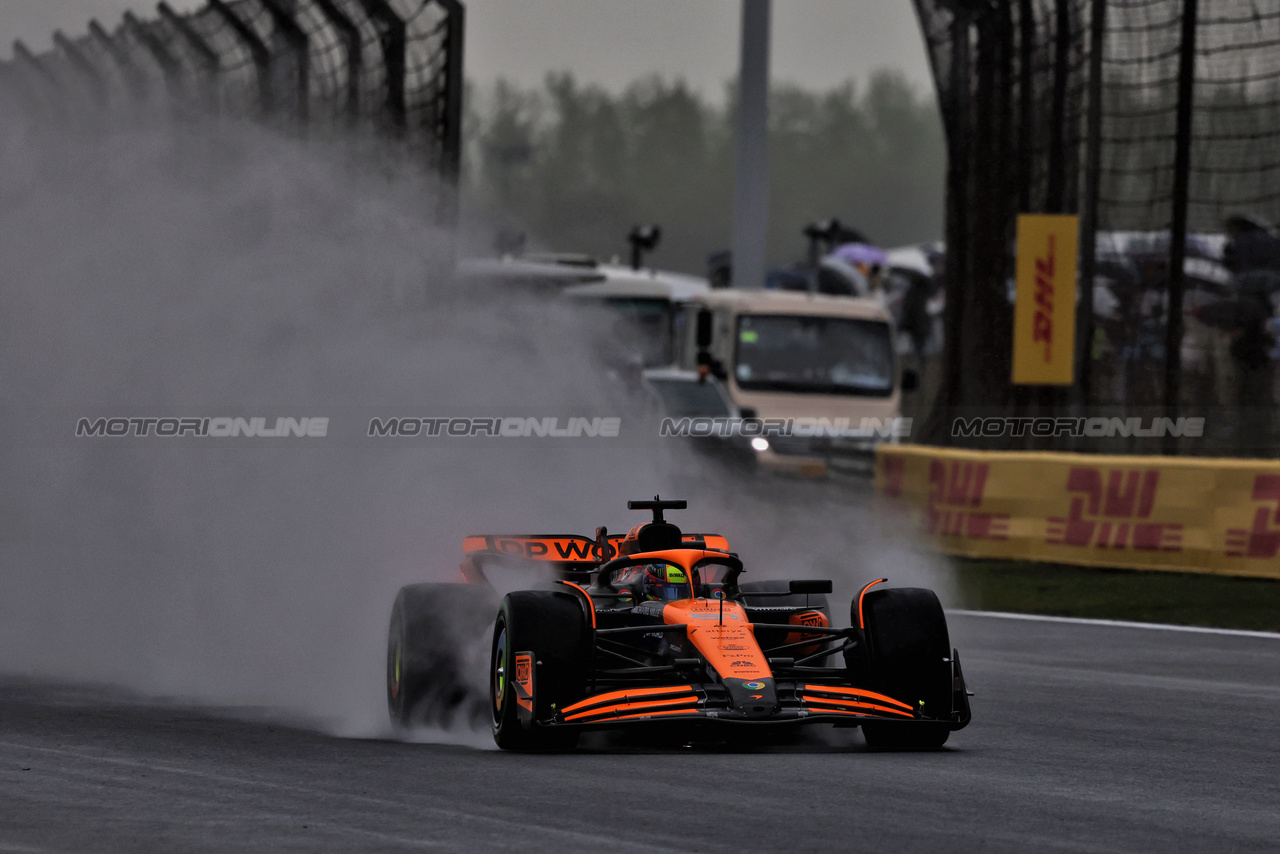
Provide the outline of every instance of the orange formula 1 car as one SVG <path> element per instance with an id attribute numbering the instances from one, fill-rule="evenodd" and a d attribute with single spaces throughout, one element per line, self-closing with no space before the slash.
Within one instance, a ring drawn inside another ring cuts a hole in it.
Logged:
<path id="1" fill-rule="evenodd" d="M 629 502 L 628 509 L 651 510 L 654 518 L 618 538 L 599 528 L 595 539 L 570 535 L 471 536 L 465 539 L 462 572 L 469 584 L 419 584 L 402 588 L 393 607 L 388 648 L 388 702 L 393 721 L 403 725 L 439 717 L 467 702 L 481 661 L 467 665 L 460 639 L 491 629 L 487 698 L 476 701 L 501 748 L 517 750 L 570 750 L 583 730 L 666 724 L 673 728 L 782 726 L 815 723 L 860 727 L 872 747 L 937 748 L 970 721 L 970 708 L 958 653 L 951 648 L 944 613 L 935 594 L 928 589 L 879 587 L 885 578 L 866 585 L 851 602 L 849 628 L 832 628 L 827 599 L 831 581 L 739 582 L 744 565 L 722 536 L 685 533 L 662 517 L 665 510 L 686 509 L 686 502 L 655 499 Z M 533 564 L 551 570 L 546 588 L 512 591 L 499 602 L 486 574 L 504 574 Z"/>

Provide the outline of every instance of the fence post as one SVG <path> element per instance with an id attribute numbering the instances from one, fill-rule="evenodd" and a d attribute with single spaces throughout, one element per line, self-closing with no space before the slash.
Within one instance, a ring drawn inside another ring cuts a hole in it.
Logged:
<path id="1" fill-rule="evenodd" d="M 196 33 L 187 20 L 174 12 L 167 2 L 162 1 L 158 3 L 157 9 L 162 16 L 197 55 L 203 68 L 203 79 L 202 86 L 207 105 L 211 108 L 217 108 L 216 88 L 216 79 L 222 66 L 218 54 Z"/>
<path id="2" fill-rule="evenodd" d="M 461 0 L 438 0 L 448 13 L 448 29 L 445 44 L 447 56 L 445 89 L 446 97 L 444 145 L 442 163 L 447 179 L 456 183 L 460 174 L 462 143 L 463 104 L 465 91 L 464 67 L 465 20 L 466 12 Z"/>
<path id="3" fill-rule="evenodd" d="M 265 44 L 250 27 L 239 18 L 223 0 L 208 0 L 209 8 L 221 17 L 248 50 L 254 64 L 259 91 L 260 110 L 265 114 L 270 114 L 274 105 L 274 93 L 270 73 L 271 53 Z"/>
<path id="4" fill-rule="evenodd" d="M 968 141 L 972 132 L 971 27 L 970 10 L 958 3 L 954 8 L 950 34 L 952 55 L 949 92 L 949 110 L 953 118 L 947 130 L 946 239 L 946 268 L 947 296 L 944 314 L 944 353 L 942 387 L 935 401 L 926 426 L 927 434 L 944 446 L 954 444 L 950 430 L 950 418 L 955 415 L 954 407 L 964 402 L 966 386 L 963 341 L 966 336 L 966 305 L 970 283 L 969 258 L 969 221 L 971 162 Z"/>
<path id="5" fill-rule="evenodd" d="M 438 0 L 447 15 L 447 27 L 444 45 L 446 53 L 444 90 L 445 96 L 444 122 L 440 142 L 440 169 L 443 181 L 443 188 L 439 225 L 449 229 L 456 227 L 458 210 L 458 190 L 461 166 L 463 104 L 465 88 L 464 74 L 465 7 L 459 0 Z"/>
<path id="6" fill-rule="evenodd" d="M 1028 213 L 1033 209 L 1031 196 L 1035 97 L 1033 68 L 1036 33 L 1032 0 L 1019 0 L 1018 21 L 1019 25 L 1018 46 L 1019 55 L 1018 158 L 1019 190 L 1018 209 L 1020 213 Z"/>
<path id="7" fill-rule="evenodd" d="M 117 66 L 129 89 L 130 94 L 135 101 L 140 101 L 145 97 L 146 85 L 142 74 L 132 60 L 127 51 L 123 50 L 118 43 L 102 26 L 95 18 L 89 21 L 88 28 L 91 36 L 102 48 Z"/>
<path id="8" fill-rule="evenodd" d="M 161 70 L 171 95 L 175 96 L 180 92 L 182 72 L 180 64 L 160 39 L 155 36 L 132 12 L 126 11 L 123 16 L 125 27 L 151 55 Z"/>
<path id="9" fill-rule="evenodd" d="M 98 100 L 97 106 L 102 107 L 109 98 L 109 93 L 107 85 L 100 71 L 68 37 L 60 29 L 55 31 L 52 38 L 55 46 L 63 52 L 69 62 L 85 80 Z"/>
<path id="10" fill-rule="evenodd" d="M 1081 287 L 1077 326 L 1079 331 L 1078 346 L 1078 400 L 1083 405 L 1088 405 L 1091 398 L 1092 366 L 1092 350 L 1095 325 L 1093 291 L 1093 283 L 1096 267 L 1096 249 L 1101 169 L 1103 73 L 1107 0 L 1091 0 L 1089 83 L 1088 88 L 1089 105 L 1086 120 L 1086 152 L 1084 196 L 1081 215 L 1079 278 Z"/>
<path id="11" fill-rule="evenodd" d="M 1055 0 L 1055 32 L 1052 97 L 1051 103 L 1052 115 L 1048 151 L 1048 176 L 1046 200 L 1046 212 L 1064 213 L 1066 205 L 1066 135 L 1068 131 L 1066 124 L 1066 105 L 1068 82 L 1070 71 L 1071 19 L 1069 0 Z"/>
<path id="12" fill-rule="evenodd" d="M 60 120 L 67 118 L 67 109 L 64 98 L 65 90 L 62 81 L 29 50 L 21 40 L 15 40 L 12 46 L 15 64 L 26 68 L 28 72 L 25 76 L 35 84 L 26 89 L 34 93 L 41 106 L 48 109 L 54 118 Z"/>
<path id="13" fill-rule="evenodd" d="M 14 80 L 14 73 L 12 67 L 9 63 L 0 62 L 0 94 L 3 94 L 7 100 L 25 101 L 24 94 L 20 91 L 20 84 Z M 7 103 L 2 106 L 8 107 Z"/>
<path id="14" fill-rule="evenodd" d="M 294 54 L 295 61 L 297 97 L 296 108 L 296 117 L 300 125 L 305 125 L 309 117 L 310 97 L 309 93 L 310 71 L 310 56 L 309 39 L 288 10 L 283 7 L 278 0 L 259 0 L 271 17 L 277 29 Z"/>
<path id="15" fill-rule="evenodd" d="M 1177 419 L 1180 400 L 1181 343 L 1183 332 L 1183 298 L 1185 283 L 1185 265 L 1188 219 L 1188 201 L 1190 172 L 1198 0 L 1183 0 L 1180 53 L 1177 85 L 1176 142 L 1174 165 L 1168 284 L 1168 301 L 1166 316 L 1164 416 L 1171 419 Z M 1177 454 L 1177 439 L 1170 430 L 1163 440 L 1164 453 Z"/>
<path id="16" fill-rule="evenodd" d="M 393 131 L 403 133 L 407 127 L 406 76 L 407 54 L 407 26 L 386 0 L 359 0 L 369 17 L 379 22 L 382 31 L 380 41 L 383 53 L 387 84 L 386 109 Z"/>
<path id="17" fill-rule="evenodd" d="M 359 29 L 346 14 L 342 12 L 332 0 L 312 0 L 334 29 L 338 31 L 345 43 L 347 67 L 347 101 L 345 107 L 348 120 L 354 124 L 358 118 L 360 106 L 360 87 L 363 64 L 362 43 Z"/>
<path id="18" fill-rule="evenodd" d="M 7 91 L 10 98 L 18 102 L 28 111 L 33 113 L 39 111 L 48 106 L 47 101 L 41 98 L 23 78 L 26 77 L 15 63 L 0 63 L 0 91 Z"/>
<path id="19" fill-rule="evenodd" d="M 60 93 L 64 90 L 62 83 L 27 47 L 21 40 L 15 40 L 12 46 L 14 57 L 31 70 L 52 87 Z"/>

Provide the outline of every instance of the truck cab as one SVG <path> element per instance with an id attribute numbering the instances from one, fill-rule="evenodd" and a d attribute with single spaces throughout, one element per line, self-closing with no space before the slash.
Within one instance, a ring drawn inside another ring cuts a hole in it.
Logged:
<path id="1" fill-rule="evenodd" d="M 718 377 L 742 418 L 741 430 L 754 450 L 757 467 L 779 473 L 818 477 L 841 473 L 864 476 L 872 472 L 876 445 L 896 441 L 910 430 L 909 420 L 900 418 L 902 393 L 916 387 L 915 372 L 899 373 L 892 316 L 878 299 L 768 290 L 746 291 L 723 289 L 693 296 L 684 303 L 682 316 L 676 319 L 675 362 L 680 369 Z"/>
<path id="2" fill-rule="evenodd" d="M 643 368 L 670 366 L 674 361 L 673 343 L 677 334 L 676 325 L 681 306 L 690 299 L 711 291 L 705 278 L 649 268 L 602 262 L 586 255 L 549 253 L 491 259 L 467 259 L 458 265 L 458 275 L 469 285 L 501 291 L 520 290 L 571 300 L 584 308 L 604 307 L 614 313 L 616 328 L 612 337 L 621 346 L 632 350 Z"/>

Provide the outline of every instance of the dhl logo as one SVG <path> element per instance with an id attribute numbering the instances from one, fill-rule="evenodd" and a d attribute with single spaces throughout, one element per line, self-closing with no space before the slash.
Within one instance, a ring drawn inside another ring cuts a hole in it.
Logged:
<path id="1" fill-rule="evenodd" d="M 927 533 L 944 536 L 959 536 L 977 539 L 1006 539 L 1008 535 L 1008 515 L 979 512 L 975 509 L 981 506 L 990 469 L 989 463 L 983 463 L 933 460 L 930 464 L 930 494 L 924 526 Z"/>
<path id="2" fill-rule="evenodd" d="M 1067 518 L 1053 516 L 1048 519 L 1046 543 L 1079 547 L 1095 546 L 1100 548 L 1173 551 L 1182 551 L 1182 524 L 1150 522 L 1160 478 L 1159 470 L 1110 470 L 1088 467 L 1073 467 L 1068 474 L 1067 493 L 1078 493 L 1072 498 Z"/>
<path id="3" fill-rule="evenodd" d="M 1055 295 L 1054 281 L 1056 264 L 1056 235 L 1049 234 L 1047 240 L 1047 252 L 1045 256 L 1035 260 L 1035 310 L 1032 327 L 1033 341 L 1044 345 L 1044 362 L 1052 363 L 1053 327 L 1053 303 Z"/>
<path id="4" fill-rule="evenodd" d="M 1078 226 L 1078 217 L 1068 215 L 1019 214 L 1017 221 L 1016 248 L 1016 291 L 1014 327 L 1013 380 L 1014 384 L 1051 385 L 1070 385 L 1073 380 L 1073 364 Z"/>
<path id="5" fill-rule="evenodd" d="M 1280 554 L 1280 528 L 1273 526 L 1280 526 L 1280 475 L 1256 475 L 1250 496 L 1253 501 L 1266 503 L 1255 510 L 1252 528 L 1229 528 L 1226 533 L 1226 555 L 1230 557 L 1273 558 Z"/>

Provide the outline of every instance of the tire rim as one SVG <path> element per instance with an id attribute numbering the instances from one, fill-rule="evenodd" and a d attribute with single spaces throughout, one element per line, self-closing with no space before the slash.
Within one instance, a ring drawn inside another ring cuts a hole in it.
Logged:
<path id="1" fill-rule="evenodd" d="M 507 683 L 505 671 L 507 655 L 506 653 L 507 639 L 506 627 L 502 625 L 495 646 L 492 687 L 493 705 L 493 719 L 496 724 L 500 721 Z"/>
<path id="2" fill-rule="evenodd" d="M 394 656 L 392 677 L 391 684 L 391 695 L 393 699 L 397 699 L 400 694 L 402 666 L 402 646 L 401 641 L 397 640 L 394 651 Z"/>
<path id="3" fill-rule="evenodd" d="M 403 657 L 403 628 L 402 619 L 397 609 L 393 614 L 391 628 L 389 633 L 387 667 L 388 691 L 388 697 L 393 707 L 398 709 L 400 696 L 402 689 Z"/>

